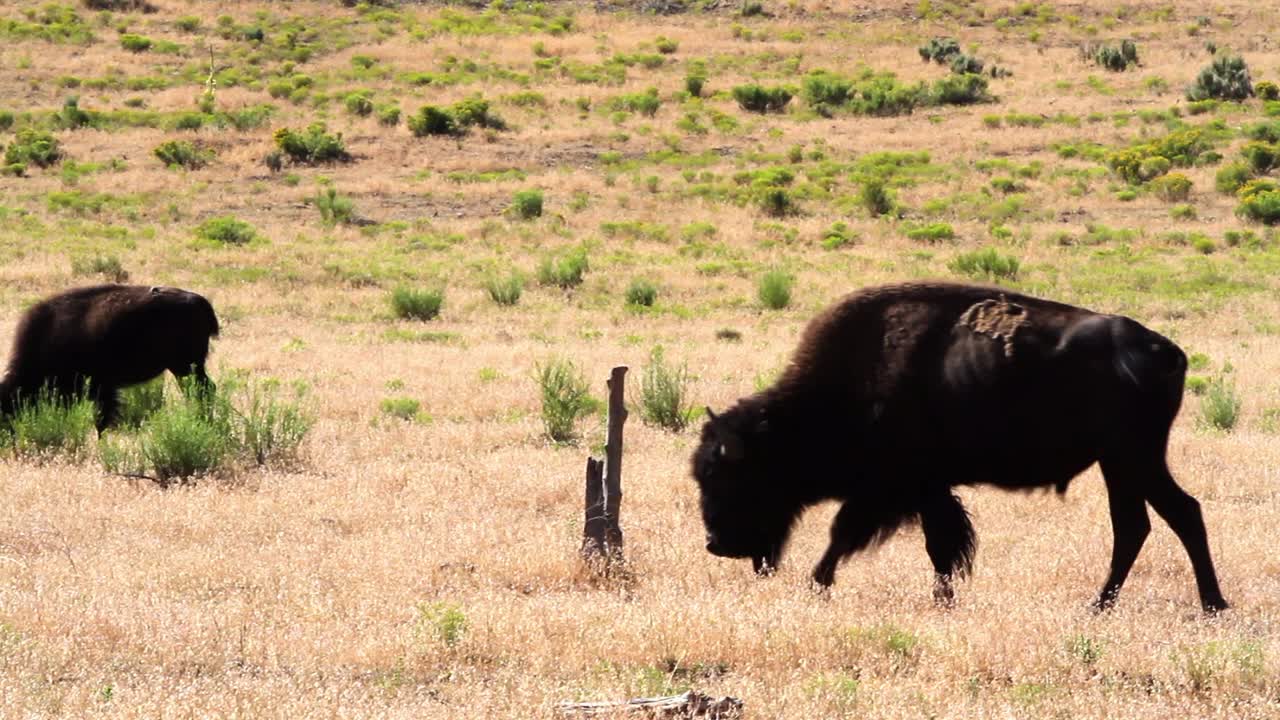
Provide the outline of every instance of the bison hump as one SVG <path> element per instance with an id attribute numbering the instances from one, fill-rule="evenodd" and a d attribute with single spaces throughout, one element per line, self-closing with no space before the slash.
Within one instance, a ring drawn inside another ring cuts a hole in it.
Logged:
<path id="1" fill-rule="evenodd" d="M 972 305 L 962 313 L 957 322 L 957 327 L 979 335 L 983 335 L 1003 344 L 1003 350 L 1006 357 L 1012 357 L 1014 353 L 1014 341 L 1019 329 L 1028 322 L 1028 309 L 1022 305 L 1009 302 L 1006 296 L 1002 295 L 997 299 L 987 299 Z"/>

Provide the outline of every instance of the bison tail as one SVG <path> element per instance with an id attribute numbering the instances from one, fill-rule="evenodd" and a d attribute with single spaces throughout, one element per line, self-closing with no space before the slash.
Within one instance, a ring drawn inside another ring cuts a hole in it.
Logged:
<path id="1" fill-rule="evenodd" d="M 976 534 L 969 515 L 957 496 L 948 491 L 928 500 L 920 512 L 928 553 L 937 571 L 941 574 L 957 577 L 965 577 L 971 573 L 977 543 Z"/>

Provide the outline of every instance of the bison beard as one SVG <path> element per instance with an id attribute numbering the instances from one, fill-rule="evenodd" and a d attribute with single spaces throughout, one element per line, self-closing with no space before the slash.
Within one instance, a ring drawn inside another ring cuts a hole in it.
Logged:
<path id="1" fill-rule="evenodd" d="M 211 304 L 202 295 L 174 288 L 118 285 L 102 285 L 71 290 L 51 297 L 31 307 L 19 322 L 7 371 L 0 381 L 0 415 L 11 413 L 20 402 L 36 397 L 46 387 L 65 399 L 85 390 L 98 407 L 98 430 L 103 430 L 115 420 L 118 407 L 117 389 L 149 380 L 168 370 L 181 379 L 193 374 L 205 394 L 214 388 L 205 371 L 210 338 L 218 335 L 219 325 Z"/>
<path id="2" fill-rule="evenodd" d="M 720 416 L 710 412 L 693 458 L 709 552 L 719 556 L 751 558 L 757 571 L 765 574 L 777 565 L 794 524 L 806 508 L 829 499 L 843 502 L 831 527 L 830 544 L 812 573 L 816 584 L 831 586 L 838 564 L 852 554 L 891 536 L 902 524 L 920 522 L 935 575 L 935 599 L 946 604 L 953 600 L 952 580 L 970 571 L 976 534 L 952 487 L 986 483 L 1014 490 L 1051 486 L 1064 493 L 1072 479 L 1098 461 L 1108 490 L 1114 540 L 1110 573 L 1094 605 L 1101 610 L 1113 604 L 1150 529 L 1147 503 L 1171 526 L 1189 554 L 1205 611 L 1227 608 L 1218 586 L 1199 504 L 1176 484 L 1165 463 L 1168 437 L 1182 400 L 1186 356 L 1173 342 L 1131 320 L 986 287 L 939 283 L 890 285 L 856 292 L 812 320 L 787 370 L 772 388 L 743 399 Z"/>

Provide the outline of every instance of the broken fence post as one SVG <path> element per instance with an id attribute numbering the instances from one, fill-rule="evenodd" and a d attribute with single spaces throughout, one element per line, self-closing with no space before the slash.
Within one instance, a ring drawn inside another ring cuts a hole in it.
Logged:
<path id="1" fill-rule="evenodd" d="M 623 538 L 619 520 L 621 497 L 621 466 L 623 447 L 623 426 L 627 418 L 624 398 L 626 365 L 613 368 L 607 384 L 609 391 L 606 451 L 604 461 L 588 457 L 586 471 L 585 512 L 582 553 L 585 559 L 602 558 L 611 564 L 622 560 Z"/>

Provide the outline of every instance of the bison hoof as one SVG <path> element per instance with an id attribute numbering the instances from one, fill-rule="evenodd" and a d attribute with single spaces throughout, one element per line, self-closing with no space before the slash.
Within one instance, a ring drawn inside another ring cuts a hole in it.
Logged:
<path id="1" fill-rule="evenodd" d="M 770 577 L 776 573 L 776 566 L 770 562 L 767 558 L 761 557 L 752 557 L 752 563 L 754 572 L 761 577 Z"/>
<path id="2" fill-rule="evenodd" d="M 1205 614 L 1210 615 L 1215 615 L 1230 608 L 1229 604 L 1222 597 L 1218 597 L 1207 600 L 1202 600 L 1202 607 Z"/>

